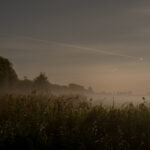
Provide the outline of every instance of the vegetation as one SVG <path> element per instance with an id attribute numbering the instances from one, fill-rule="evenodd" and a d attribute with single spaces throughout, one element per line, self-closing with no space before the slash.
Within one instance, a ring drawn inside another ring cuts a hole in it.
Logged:
<path id="1" fill-rule="evenodd" d="M 88 101 L 85 97 L 79 96 L 48 96 L 32 94 L 27 96 L 17 95 L 19 96 L 11 95 L 0 96 L 0 149 L 7 149 L 11 148 L 20 149 L 29 149 L 36 150 L 41 149 L 45 150 L 49 149 L 70 150 L 85 150 L 89 149 L 98 150 L 102 149 L 105 150 L 131 150 L 135 149 L 137 150 L 146 149 L 150 149 L 150 109 L 149 105 L 141 104 L 138 106 L 134 106 L 131 104 L 121 107 L 123 108 L 103 107 L 102 105 L 96 106 L 92 106 L 91 101 Z"/>
<path id="2" fill-rule="evenodd" d="M 0 58 L 0 90 L 5 90 L 3 89 L 7 90 L 11 88 L 13 87 L 11 86 L 15 86 L 14 85 L 18 80 L 17 74 L 16 73 L 12 66 L 12 65 L 9 61 L 8 59 L 1 57 Z"/>
<path id="3" fill-rule="evenodd" d="M 0 57 L 0 150 L 7 149 L 44 150 L 85 150 L 89 149 L 96 150 L 135 150 L 150 149 L 150 105 L 146 103 L 144 96 L 143 99 L 143 103 L 137 106 L 133 106 L 133 104 L 125 105 L 120 108 L 109 107 L 105 107 L 101 105 L 93 106 L 92 101 L 81 95 L 92 94 L 93 92 L 92 87 L 85 89 L 83 86 L 72 83 L 67 86 L 62 86 L 50 83 L 44 73 L 42 73 L 33 80 L 29 80 L 26 76 L 23 80 L 19 80 L 16 73 L 8 59 Z M 56 96 L 58 94 L 71 94 L 73 95 Z M 80 96 L 74 96 L 77 94 L 81 94 Z M 7 93 L 15 93 L 13 94 L 5 94 Z M 131 92 L 126 93 L 131 95 Z M 118 93 L 122 95 L 123 93 Z"/>
<path id="4" fill-rule="evenodd" d="M 38 92 L 39 93 L 46 93 L 61 94 L 65 94 L 69 93 L 76 94 L 89 94 L 93 93 L 92 88 L 90 87 L 87 89 L 86 90 L 83 86 L 76 84 L 70 84 L 67 86 L 62 86 L 57 84 L 53 84 L 49 82 L 47 76 L 46 77 L 45 73 L 40 73 L 34 80 L 30 80 L 26 77 L 24 77 L 24 80 L 19 80 L 15 71 L 12 66 L 12 63 L 7 59 L 0 56 L 0 93 L 4 92 L 7 93 L 18 93 L 22 94 L 24 93 L 29 94 L 34 91 Z"/>

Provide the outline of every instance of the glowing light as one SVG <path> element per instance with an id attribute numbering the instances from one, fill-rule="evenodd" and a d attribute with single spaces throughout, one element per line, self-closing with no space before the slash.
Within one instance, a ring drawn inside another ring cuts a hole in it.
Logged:
<path id="1" fill-rule="evenodd" d="M 139 60 L 142 61 L 145 59 L 141 57 Z"/>

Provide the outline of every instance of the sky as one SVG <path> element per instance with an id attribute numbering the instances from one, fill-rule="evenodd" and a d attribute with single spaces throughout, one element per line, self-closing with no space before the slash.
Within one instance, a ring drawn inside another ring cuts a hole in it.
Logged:
<path id="1" fill-rule="evenodd" d="M 150 1 L 146 0 L 64 0 L 0 0 L 0 55 L 9 59 L 12 63 L 20 79 L 23 79 L 25 75 L 30 79 L 34 78 L 41 72 L 45 72 L 48 77 L 50 82 L 65 85 L 73 82 L 79 84 L 86 86 L 84 87 L 92 86 L 95 91 L 124 91 L 131 90 L 134 92 L 150 92 L 150 6 Z"/>

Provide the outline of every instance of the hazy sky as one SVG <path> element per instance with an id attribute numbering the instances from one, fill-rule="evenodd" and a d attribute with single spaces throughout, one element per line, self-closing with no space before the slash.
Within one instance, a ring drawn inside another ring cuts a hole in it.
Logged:
<path id="1" fill-rule="evenodd" d="M 20 78 L 27 76 L 32 79 L 40 73 L 38 72 L 45 72 L 49 78 L 50 82 L 55 83 L 66 84 L 73 82 L 87 86 L 92 86 L 97 91 L 106 90 L 110 91 L 125 90 L 132 90 L 136 92 L 145 92 L 150 91 L 150 9 L 150 1 L 146 0 L 0 0 L 0 55 L 9 58 L 13 64 Z"/>

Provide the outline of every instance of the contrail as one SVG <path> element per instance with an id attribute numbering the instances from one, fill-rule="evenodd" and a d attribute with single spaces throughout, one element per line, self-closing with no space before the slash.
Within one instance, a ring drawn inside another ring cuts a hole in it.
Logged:
<path id="1" fill-rule="evenodd" d="M 47 44 L 54 43 L 65 47 L 69 47 L 83 50 L 87 52 L 88 50 L 88 52 L 92 52 L 93 53 L 94 52 L 100 54 L 104 54 L 114 56 L 124 57 L 132 59 L 135 59 L 139 61 L 143 61 L 143 58 L 141 57 L 137 57 L 123 54 L 119 53 L 112 52 L 108 51 L 100 50 L 101 49 L 96 49 L 85 47 L 80 46 L 76 45 L 69 44 L 53 41 L 48 41 L 39 39 L 29 38 L 28 39 L 40 42 Z"/>
<path id="2" fill-rule="evenodd" d="M 98 49 L 89 48 L 87 47 L 83 47 L 76 45 L 69 44 L 53 41 L 48 41 L 39 39 L 29 38 L 28 36 L 28 39 L 41 42 L 48 44 L 53 43 L 55 43 L 62 46 L 74 48 L 84 50 L 90 52 L 95 52 L 99 54 L 103 54 L 115 56 L 124 57 L 132 59 L 135 59 L 139 61 L 143 61 L 143 58 L 141 57 L 137 57 L 123 54 L 119 53 L 111 52 Z"/>
<path id="3" fill-rule="evenodd" d="M 50 45 L 48 44 L 54 43 L 61 46 L 68 47 L 72 48 L 79 49 L 83 50 L 87 52 L 93 52 L 91 53 L 95 52 L 95 53 L 108 55 L 115 56 L 124 57 L 132 59 L 135 59 L 139 61 L 141 61 L 145 60 L 141 57 L 139 57 L 128 55 L 123 54 L 119 53 L 112 52 L 99 49 L 90 48 L 86 47 L 82 47 L 82 46 L 75 45 L 64 43 L 59 42 L 55 41 L 50 41 L 38 39 L 30 37 L 22 36 L 15 36 L 17 35 L 13 36 L 13 37 L 17 38 L 30 40 L 46 44 Z"/>
<path id="4" fill-rule="evenodd" d="M 101 53 L 102 54 L 110 55 L 115 56 L 124 57 L 132 59 L 136 59 L 140 61 L 143 61 L 143 58 L 141 57 L 137 57 L 123 54 L 119 53 L 111 52 L 98 49 L 96 49 L 84 47 L 79 46 L 75 45 L 67 44 L 63 44 L 64 46 L 68 47 L 77 48 L 75 49 L 80 49 L 90 52 L 95 52 L 99 54 Z"/>

